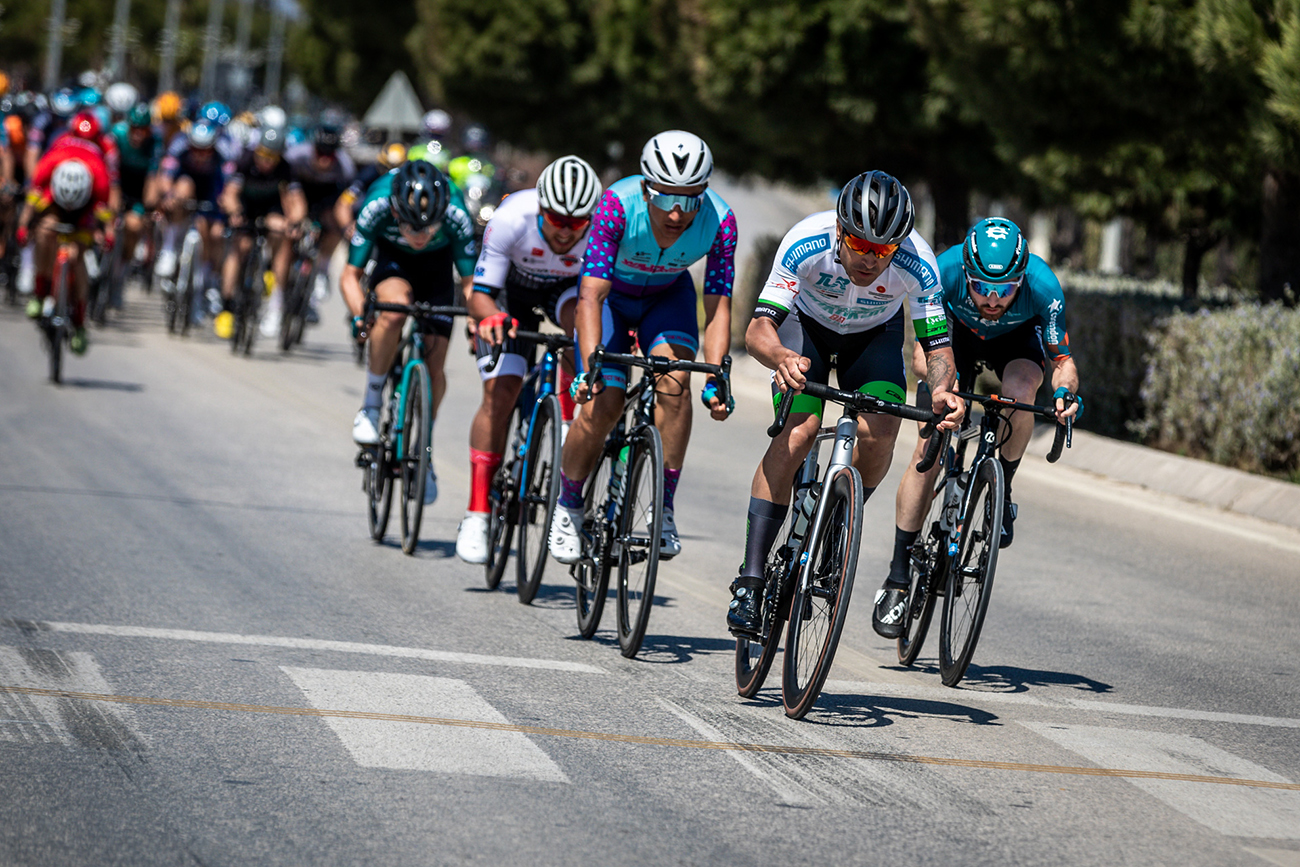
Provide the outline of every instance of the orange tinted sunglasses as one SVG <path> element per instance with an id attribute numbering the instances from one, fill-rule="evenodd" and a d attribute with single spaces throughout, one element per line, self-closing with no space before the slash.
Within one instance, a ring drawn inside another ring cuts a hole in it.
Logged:
<path id="1" fill-rule="evenodd" d="M 873 254 L 877 260 L 886 258 L 891 255 L 899 248 L 899 244 L 878 244 L 844 232 L 842 239 L 852 252 L 860 255 Z"/>
<path id="2" fill-rule="evenodd" d="M 574 231 L 584 230 L 591 221 L 591 216 L 579 217 L 560 214 L 543 208 L 541 211 L 545 221 L 558 228 Z"/>

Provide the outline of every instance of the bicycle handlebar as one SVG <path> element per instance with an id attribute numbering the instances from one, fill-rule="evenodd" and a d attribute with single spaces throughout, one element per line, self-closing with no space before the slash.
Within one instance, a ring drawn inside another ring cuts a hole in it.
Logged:
<path id="1" fill-rule="evenodd" d="M 429 304 L 425 302 L 416 302 L 410 305 L 376 301 L 367 301 L 367 309 L 376 312 L 392 312 L 424 318 L 429 318 L 437 316 L 459 316 L 468 315 L 468 311 L 461 307 Z"/>
<path id="2" fill-rule="evenodd" d="M 859 392 L 849 392 L 809 381 L 799 393 L 789 387 L 782 397 L 775 422 L 767 430 L 769 437 L 776 438 L 786 426 L 795 395 L 801 393 L 817 398 L 842 404 L 848 410 L 854 413 L 884 413 L 933 425 L 942 421 L 943 417 L 928 410 L 907 404 L 893 403 Z"/>
<path id="3" fill-rule="evenodd" d="M 665 357 L 652 355 L 644 356 L 608 352 L 602 343 L 596 347 L 589 360 L 588 382 L 596 382 L 600 377 L 604 363 L 621 364 L 640 368 L 656 375 L 662 375 L 676 371 L 700 372 L 714 375 L 718 398 L 724 407 L 729 404 L 731 395 L 730 374 L 732 360 L 730 355 L 724 355 L 721 364 L 716 365 L 703 362 L 670 359 Z"/>
<path id="4" fill-rule="evenodd" d="M 1072 443 L 1073 417 L 1066 418 L 1063 423 L 1058 420 L 1056 408 L 1019 403 L 1011 399 L 995 395 L 981 395 L 960 391 L 956 391 L 957 396 L 968 401 L 978 403 L 987 410 L 1012 410 L 1023 411 L 1057 423 L 1052 446 L 1046 458 L 1051 464 L 1058 461 L 1064 448 L 1069 448 Z M 926 454 L 929 464 L 924 459 L 917 467 L 918 472 L 927 472 L 933 463 L 932 453 L 937 453 L 937 446 L 933 441 Z"/>
<path id="5" fill-rule="evenodd" d="M 573 339 L 559 333 L 546 333 L 517 329 L 514 337 L 509 339 L 520 340 L 528 342 L 546 344 L 550 352 L 554 353 L 557 349 L 573 347 L 575 343 Z M 490 362 L 485 369 L 489 372 L 495 370 L 498 364 L 504 348 L 504 340 L 491 346 Z"/>

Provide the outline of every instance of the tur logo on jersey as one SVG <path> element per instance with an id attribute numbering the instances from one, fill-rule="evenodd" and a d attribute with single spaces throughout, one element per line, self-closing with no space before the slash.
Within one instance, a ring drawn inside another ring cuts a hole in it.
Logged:
<path id="1" fill-rule="evenodd" d="M 820 272 L 815 286 L 823 291 L 823 294 L 835 296 L 840 296 L 844 294 L 850 282 L 847 277 L 841 278 L 824 272 Z"/>

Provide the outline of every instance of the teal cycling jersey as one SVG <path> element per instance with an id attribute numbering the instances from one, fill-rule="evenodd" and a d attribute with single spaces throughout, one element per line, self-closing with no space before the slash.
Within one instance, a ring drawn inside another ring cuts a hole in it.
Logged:
<path id="1" fill-rule="evenodd" d="M 122 190 L 128 198 L 139 199 L 143 197 L 144 184 L 149 176 L 157 172 L 164 153 L 161 136 L 151 129 L 139 148 L 131 145 L 130 126 L 123 120 L 110 129 L 118 147 L 120 162 L 120 182 Z"/>
<path id="2" fill-rule="evenodd" d="M 693 221 L 669 248 L 661 248 L 652 231 L 647 203 L 641 189 L 642 175 L 633 175 L 617 182 L 606 190 L 595 214 L 589 237 L 582 275 L 613 281 L 612 292 L 639 297 L 663 292 L 673 286 L 680 275 L 701 258 L 708 257 L 704 277 L 704 293 L 730 296 L 734 280 L 734 258 L 737 236 L 735 215 L 724 200 L 710 189 L 706 189 Z"/>
<path id="3" fill-rule="evenodd" d="M 1062 288 L 1058 279 L 1043 259 L 1031 253 L 1024 278 L 1011 305 L 996 321 L 984 320 L 969 295 L 966 276 L 962 263 L 962 246 L 958 244 L 949 248 L 937 257 L 945 309 L 952 318 L 978 337 L 985 340 L 1000 336 L 1036 318 L 1042 327 L 1042 340 L 1050 357 L 1056 357 L 1070 354 Z"/>
<path id="4" fill-rule="evenodd" d="M 453 184 L 451 188 L 451 199 L 440 227 L 428 244 L 421 248 L 413 248 L 401 234 L 400 225 L 392 212 L 390 201 L 391 188 L 395 175 L 391 173 L 382 176 L 370 187 L 356 222 L 347 260 L 352 266 L 363 268 L 371 256 L 375 246 L 380 245 L 403 255 L 418 255 L 451 246 L 456 269 L 462 277 L 472 275 L 477 257 L 477 248 L 472 221 L 466 212 L 461 194 Z"/>

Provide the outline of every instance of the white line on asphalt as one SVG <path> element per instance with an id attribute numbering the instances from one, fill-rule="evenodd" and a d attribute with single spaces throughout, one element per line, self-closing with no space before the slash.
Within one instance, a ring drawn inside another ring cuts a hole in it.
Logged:
<path id="1" fill-rule="evenodd" d="M 521 732 L 430 726 L 412 722 L 394 722 L 326 716 L 325 721 L 360 766 L 378 768 L 528 779 L 544 782 L 569 783 L 569 779 L 546 753 Z M 316 708 L 356 710 L 407 716 L 430 715 L 503 724 L 510 721 L 462 680 L 416 675 L 281 667 Z"/>
<path id="2" fill-rule="evenodd" d="M 406 647 L 317 639 L 224 633 L 188 630 L 63 622 L 32 621 L 36 628 L 55 632 L 113 636 L 118 637 L 174 640 L 224 644 L 262 646 L 353 653 L 464 664 L 502 666 L 597 674 L 606 673 L 602 669 L 582 663 L 554 660 L 496 656 Z"/>
<path id="3" fill-rule="evenodd" d="M 764 769 L 753 759 L 740 751 L 729 751 L 728 755 L 747 771 L 774 791 L 782 804 L 792 806 L 808 806 L 817 805 L 823 803 L 809 792 Z M 669 700 L 659 698 L 658 702 L 667 710 L 680 719 L 706 739 L 719 742 L 729 740 L 724 734 L 699 717 L 692 714 Z"/>
<path id="4" fill-rule="evenodd" d="M 1300 719 L 1114 703 L 1066 696 L 1036 696 L 1023 693 L 1001 693 L 976 690 L 918 686 L 890 683 L 827 680 L 823 692 L 859 694 L 865 696 L 877 695 L 932 700 L 958 704 L 964 701 L 977 702 L 1000 702 L 1061 709 L 1076 709 L 1096 713 L 1110 713 L 1126 715 L 1287 728 L 1300 728 Z"/>
<path id="5" fill-rule="evenodd" d="M 1209 774 L 1282 783 L 1290 781 L 1257 764 L 1227 752 L 1200 739 L 1179 734 L 1100 727 L 1021 722 L 1023 726 L 1053 742 L 1100 765 L 1172 774 Z M 1129 782 L 1194 820 L 1223 834 L 1244 837 L 1280 839 L 1300 839 L 1300 792 L 1227 786 L 1216 787 L 1200 786 L 1176 780 L 1129 778 Z"/>
<path id="6" fill-rule="evenodd" d="M 1247 847 L 1243 847 L 1245 851 L 1279 867 L 1300 867 L 1300 851 L 1292 850 L 1266 849 Z"/>

